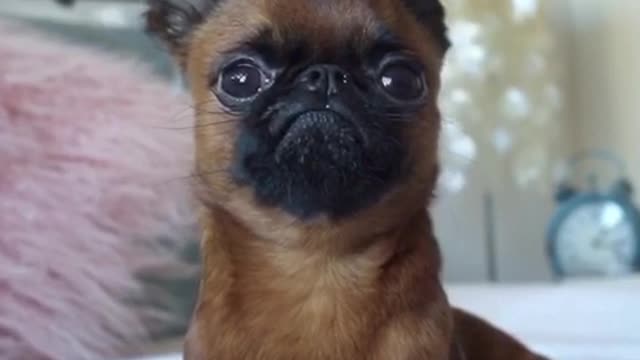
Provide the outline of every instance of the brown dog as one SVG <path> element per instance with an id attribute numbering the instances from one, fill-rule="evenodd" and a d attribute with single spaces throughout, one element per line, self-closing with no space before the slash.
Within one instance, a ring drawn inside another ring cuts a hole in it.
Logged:
<path id="1" fill-rule="evenodd" d="M 204 269 L 199 298 L 185 350 L 187 360 L 278 359 L 519 360 L 538 358 L 517 342 L 473 316 L 451 310 L 440 283 L 440 257 L 427 210 L 438 174 L 437 144 L 441 119 L 436 104 L 442 60 L 448 46 L 442 5 L 436 0 L 152 0 L 147 27 L 164 39 L 183 68 L 195 101 L 198 193 L 203 204 L 201 216 L 204 229 L 202 248 Z"/>

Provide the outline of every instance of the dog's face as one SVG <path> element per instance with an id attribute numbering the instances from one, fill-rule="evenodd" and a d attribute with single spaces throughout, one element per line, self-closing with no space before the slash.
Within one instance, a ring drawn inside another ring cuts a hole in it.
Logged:
<path id="1" fill-rule="evenodd" d="M 205 190 L 207 200 L 236 213 L 258 208 L 263 217 L 291 218 L 308 221 L 320 218 L 336 221 L 354 218 L 375 208 L 423 206 L 433 188 L 437 170 L 437 145 L 439 118 L 436 102 L 441 64 L 447 45 L 442 7 L 437 0 L 151 0 L 148 22 L 149 29 L 164 39 L 183 67 L 193 95 L 196 109 L 197 173 Z"/>

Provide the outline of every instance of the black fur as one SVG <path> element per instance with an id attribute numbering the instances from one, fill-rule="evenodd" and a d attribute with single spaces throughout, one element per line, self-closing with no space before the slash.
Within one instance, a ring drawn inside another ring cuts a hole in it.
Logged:
<path id="1" fill-rule="evenodd" d="M 254 189 L 257 199 L 267 205 L 280 207 L 301 218 L 324 214 L 334 218 L 345 217 L 375 202 L 401 179 L 410 168 L 406 160 L 407 149 L 402 137 L 403 131 L 424 103 L 399 104 L 386 97 L 376 84 L 377 79 L 371 75 L 382 50 L 394 49 L 398 44 L 376 43 L 363 52 L 361 45 L 353 48 L 338 46 L 329 49 L 313 50 L 301 40 L 286 41 L 287 49 L 269 43 L 269 32 L 264 32 L 260 37 L 248 42 L 252 52 L 259 52 L 265 63 L 282 70 L 273 86 L 264 92 L 254 101 L 242 108 L 233 108 L 241 117 L 241 135 L 237 140 L 233 171 L 235 180 Z M 296 80 L 303 71 L 313 64 L 332 64 L 348 72 L 353 82 L 342 87 L 336 96 L 329 98 L 324 94 L 309 93 L 296 86 Z M 309 125 L 307 130 L 294 127 L 304 121 Z M 332 111 L 325 110 L 328 103 Z"/>
<path id="2" fill-rule="evenodd" d="M 447 51 L 451 45 L 447 33 L 447 28 L 445 20 L 445 9 L 439 0 L 402 0 L 405 4 L 412 12 L 420 22 L 426 26 L 434 35 L 438 41 L 443 51 Z"/>

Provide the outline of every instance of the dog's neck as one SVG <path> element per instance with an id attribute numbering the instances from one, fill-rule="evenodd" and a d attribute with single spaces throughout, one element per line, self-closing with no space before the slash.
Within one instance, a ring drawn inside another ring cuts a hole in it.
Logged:
<path id="1" fill-rule="evenodd" d="M 377 329 L 386 325 L 398 314 L 420 311 L 428 312 L 433 303 L 441 304 L 444 298 L 439 280 L 440 258 L 426 210 L 420 210 L 387 232 L 368 239 L 365 246 L 354 247 L 344 252 L 319 251 L 317 247 L 291 247 L 258 236 L 229 213 L 221 210 L 207 210 L 204 221 L 203 260 L 203 274 L 198 305 L 189 346 L 197 349 L 205 345 L 197 342 L 208 341 L 207 349 L 220 358 L 227 358 L 244 348 L 247 358 L 259 358 L 261 354 L 278 354 L 279 358 L 335 358 L 336 352 L 345 354 L 344 359 L 356 358 L 358 354 L 366 353 L 375 342 Z M 194 332 L 201 331 L 209 335 L 206 339 L 199 338 Z"/>
<path id="2" fill-rule="evenodd" d="M 352 297 L 363 289 L 379 289 L 390 290 L 399 284 L 394 281 L 395 276 L 406 267 L 415 273 L 416 277 L 429 278 L 436 283 L 440 269 L 440 257 L 438 247 L 432 235 L 431 225 L 426 209 L 422 209 L 383 234 L 376 235 L 364 242 L 365 246 L 355 247 L 341 252 L 323 251 L 318 247 L 289 247 L 260 237 L 227 212 L 220 210 L 208 210 L 209 217 L 205 221 L 205 233 L 203 247 L 203 276 L 202 292 L 215 291 L 217 295 L 232 294 L 238 305 L 246 301 L 247 311 L 256 307 L 250 304 L 256 302 L 264 304 L 273 296 L 274 304 L 294 306 L 319 293 L 338 302 L 342 296 Z M 308 239 L 307 243 L 322 239 Z M 411 262 L 411 266 L 406 266 L 406 262 Z"/>

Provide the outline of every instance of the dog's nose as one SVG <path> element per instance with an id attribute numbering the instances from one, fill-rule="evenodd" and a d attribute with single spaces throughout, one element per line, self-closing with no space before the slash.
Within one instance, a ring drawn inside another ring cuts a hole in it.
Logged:
<path id="1" fill-rule="evenodd" d="M 322 64 L 320 65 L 315 65 L 308 68 L 299 75 L 297 82 L 306 89 L 310 91 L 329 95 L 337 93 L 342 86 L 346 85 L 349 81 L 349 74 L 337 65 Z"/>

